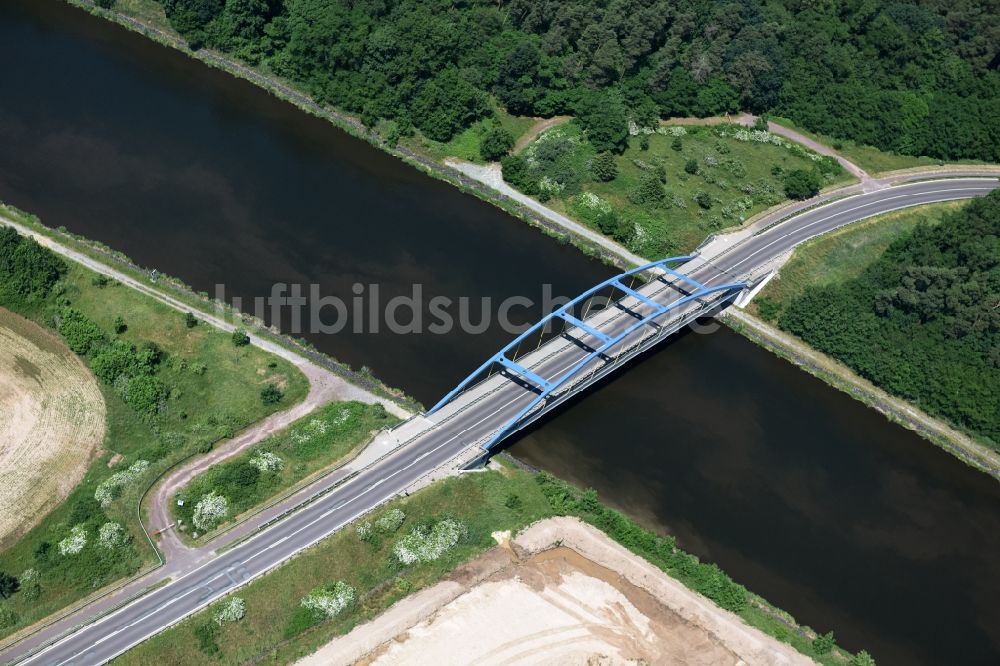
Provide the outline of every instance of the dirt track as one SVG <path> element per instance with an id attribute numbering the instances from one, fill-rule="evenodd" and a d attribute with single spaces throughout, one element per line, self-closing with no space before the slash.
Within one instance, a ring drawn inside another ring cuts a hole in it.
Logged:
<path id="1" fill-rule="evenodd" d="M 105 438 L 105 404 L 95 378 L 75 354 L 56 336 L 33 323 L 0 308 L 0 507 L 0 546 L 4 546 L 34 525 L 63 500 L 82 478 Z"/>

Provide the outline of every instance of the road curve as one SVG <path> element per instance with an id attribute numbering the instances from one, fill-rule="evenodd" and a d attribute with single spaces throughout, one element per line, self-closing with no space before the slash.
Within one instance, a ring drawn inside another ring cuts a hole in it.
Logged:
<path id="1" fill-rule="evenodd" d="M 3 660 L 34 664 L 94 664 L 106 662 L 152 635 L 173 624 L 337 530 L 374 507 L 393 498 L 422 477 L 457 457 L 473 442 L 496 429 L 524 402 L 524 391 L 506 387 L 467 407 L 432 421 L 428 418 L 420 435 L 360 471 L 354 478 L 309 504 L 249 540 L 186 571 L 180 572 L 172 582 L 101 618 L 95 620 L 33 654 L 34 650 L 55 638 L 43 630 L 3 652 Z M 806 240 L 861 219 L 910 206 L 980 196 L 1000 186 L 998 178 L 959 178 L 909 183 L 847 197 L 802 212 L 777 225 L 746 238 L 691 269 L 703 283 L 714 284 L 753 272 Z M 569 361 L 556 355 L 545 359 L 541 366 L 555 371 Z M 484 359 L 495 350 L 483 349 Z"/>

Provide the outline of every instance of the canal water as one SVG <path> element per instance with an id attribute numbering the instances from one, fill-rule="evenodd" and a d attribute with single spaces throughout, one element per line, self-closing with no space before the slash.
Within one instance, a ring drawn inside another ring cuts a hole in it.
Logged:
<path id="1" fill-rule="evenodd" d="M 540 315 L 543 282 L 556 294 L 572 295 L 610 275 L 608 269 L 477 200 L 434 180 L 253 87 L 53 0 L 8 0 L 0 5 L 0 199 L 39 215 L 43 221 L 100 240 L 205 292 L 223 283 L 228 296 L 266 296 L 275 283 L 317 284 L 321 293 L 352 303 L 358 283 L 368 298 L 376 282 L 382 304 L 421 285 L 425 302 L 434 296 L 471 299 L 467 318 L 477 323 L 509 296 L 529 296 L 536 304 L 511 312 L 518 322 Z M 675 535 L 684 547 L 718 564 L 750 588 L 821 631 L 833 629 L 844 646 L 869 649 L 881 664 L 1000 663 L 1000 485 L 726 329 L 710 335 L 684 334 L 517 440 L 512 453 L 569 480 L 598 489 L 605 499 L 651 526 Z M 404 335 L 368 330 L 309 337 L 317 347 L 357 367 L 364 366 L 429 405 L 510 337 L 495 321 L 484 332 Z"/>

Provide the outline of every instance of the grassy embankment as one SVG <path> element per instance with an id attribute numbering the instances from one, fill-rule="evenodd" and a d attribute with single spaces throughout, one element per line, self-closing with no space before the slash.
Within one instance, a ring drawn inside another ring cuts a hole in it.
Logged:
<path id="1" fill-rule="evenodd" d="M 852 178 L 839 165 L 781 137 L 771 136 L 774 142 L 756 142 L 746 128 L 730 125 L 681 125 L 660 127 L 657 133 L 630 137 L 625 153 L 614 156 L 616 176 L 605 182 L 598 180 L 589 165 L 596 154 L 575 123 L 566 123 L 544 132 L 521 153 L 529 162 L 532 178 L 541 182 L 540 199 L 555 210 L 611 236 L 641 256 L 654 258 L 694 249 L 709 233 L 740 223 L 755 214 L 787 199 L 782 177 L 790 171 L 824 169 L 823 186 L 829 186 L 850 182 Z M 648 181 L 652 178 L 660 180 L 661 191 Z"/>
<path id="2" fill-rule="evenodd" d="M 0 553 L 0 570 L 19 576 L 29 569 L 38 573 L 38 590 L 28 594 L 16 593 L 4 606 L 5 620 L 0 635 L 8 634 L 90 594 L 156 559 L 136 519 L 138 500 L 153 480 L 176 462 L 211 448 L 215 443 L 264 418 L 301 400 L 309 390 L 306 378 L 288 362 L 250 346 L 234 347 L 231 336 L 200 322 L 189 328 L 185 315 L 148 296 L 101 276 L 73 262 L 65 262 L 65 272 L 45 296 L 26 303 L 0 303 L 44 326 L 53 327 L 57 317 L 65 322 L 67 307 L 77 310 L 90 325 L 80 326 L 102 337 L 80 355 L 92 368 L 101 350 L 121 349 L 118 359 L 130 364 L 115 380 L 99 382 L 107 407 L 107 431 L 102 453 L 67 499 L 13 545 Z M 99 545 L 98 530 L 111 521 L 124 526 L 128 536 L 114 548 Z M 76 554 L 61 554 L 60 544 L 81 524 L 87 544 Z M 260 390 L 269 383 L 278 386 L 284 394 L 278 404 L 264 404 Z M 139 391 L 155 387 L 163 392 L 142 410 L 138 409 Z M 115 474 L 127 476 L 123 482 L 103 486 L 109 500 L 102 506 L 95 496 L 99 488 Z M 158 359 L 150 365 L 138 360 L 148 349 Z M 127 375 L 143 376 L 132 384 Z"/>
<path id="3" fill-rule="evenodd" d="M 938 224 L 944 213 L 961 208 L 964 202 L 950 202 L 897 211 L 864 220 L 837 230 L 806 243 L 796 249 L 791 258 L 781 269 L 779 276 L 770 282 L 746 309 L 768 321 L 776 322 L 781 306 L 799 296 L 812 286 L 822 286 L 839 283 L 857 277 L 884 253 L 891 243 L 909 233 L 919 224 Z"/>
<path id="4" fill-rule="evenodd" d="M 890 171 L 920 167 L 927 167 L 951 165 L 963 165 L 990 164 L 982 161 L 970 160 L 948 161 L 930 157 L 904 155 L 883 151 L 871 146 L 860 144 L 848 139 L 839 139 L 806 130 L 789 119 L 781 117 L 770 117 L 779 124 L 802 134 L 835 150 L 847 159 L 872 175 Z"/>
<path id="5" fill-rule="evenodd" d="M 623 514 L 603 507 L 592 491 L 582 492 L 548 475 L 538 475 L 505 466 L 500 470 L 449 478 L 392 503 L 298 555 L 283 566 L 240 589 L 234 594 L 246 602 L 246 615 L 242 620 L 217 626 L 212 617 L 224 600 L 138 646 L 115 661 L 119 664 L 144 664 L 154 660 L 169 663 L 197 663 L 210 660 L 224 665 L 259 660 L 286 663 L 311 652 L 329 640 L 374 617 L 406 595 L 435 583 L 454 567 L 495 545 L 490 533 L 500 530 L 516 531 L 537 520 L 554 515 L 576 515 L 601 528 L 618 541 L 691 587 L 740 615 L 747 622 L 813 656 L 812 631 L 798 627 L 790 619 L 732 581 L 714 565 L 704 563 L 676 548 L 674 540 L 645 530 Z M 404 565 L 394 554 L 394 546 L 418 525 L 432 526 L 446 519 L 458 520 L 468 532 L 434 561 Z M 356 601 L 340 614 L 328 619 L 301 606 L 300 601 L 315 588 L 344 581 L 356 591 Z M 384 515 L 392 508 L 402 509 L 406 520 L 396 530 L 373 530 L 373 537 L 362 539 L 356 525 Z M 837 649 L 816 657 L 824 664 L 844 664 L 847 657 Z"/>
<path id="6" fill-rule="evenodd" d="M 213 466 L 193 480 L 176 494 L 176 499 L 184 501 L 183 506 L 171 501 L 173 513 L 182 534 L 188 540 L 198 538 L 199 529 L 192 521 L 198 500 L 213 492 L 226 498 L 228 505 L 227 515 L 222 520 L 203 522 L 201 537 L 206 538 L 206 531 L 225 526 L 243 514 L 321 472 L 327 471 L 334 465 L 343 464 L 351 455 L 359 452 L 377 432 L 398 422 L 398 418 L 388 413 L 381 404 L 371 404 L 352 401 L 330 403 L 296 423 L 225 462 Z"/>

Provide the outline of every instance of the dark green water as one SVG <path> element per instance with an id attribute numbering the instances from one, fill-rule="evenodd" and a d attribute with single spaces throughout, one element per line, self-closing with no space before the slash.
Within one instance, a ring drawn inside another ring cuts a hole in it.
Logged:
<path id="1" fill-rule="evenodd" d="M 8 0 L 0 4 L 0 199 L 40 215 L 44 222 L 95 238 L 206 291 L 223 282 L 230 295 L 264 296 L 275 282 L 320 284 L 323 292 L 349 298 L 352 283 L 379 283 L 383 298 L 409 293 L 413 283 L 422 283 L 426 297 L 539 297 L 546 281 L 560 294 L 574 294 L 607 276 L 610 271 L 469 196 L 464 196 L 250 86 L 52 0 Z M 717 563 L 750 588 L 819 630 L 833 629 L 848 648 L 868 648 L 882 664 L 1000 663 L 1000 485 L 740 337 L 724 330 L 712 335 L 684 335 L 530 432 L 511 447 L 516 455 L 574 481 L 597 488 L 606 499 L 652 526 L 674 533 L 685 547 Z M 341 333 L 311 338 L 318 347 L 356 366 L 364 365 L 429 405 L 509 337 L 495 325 L 481 334 L 411 335 Z M 539 315 L 537 309 L 520 311 L 521 319 Z"/>

